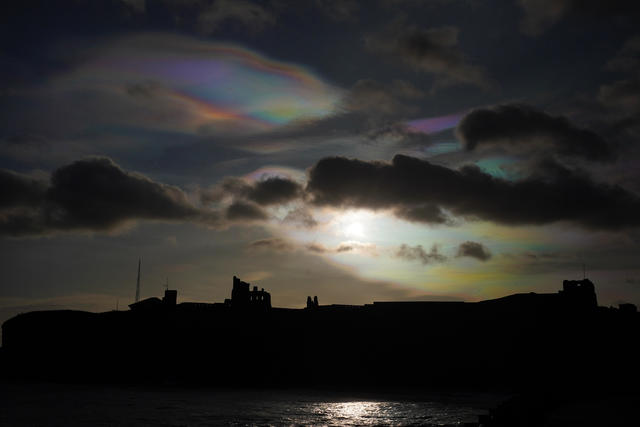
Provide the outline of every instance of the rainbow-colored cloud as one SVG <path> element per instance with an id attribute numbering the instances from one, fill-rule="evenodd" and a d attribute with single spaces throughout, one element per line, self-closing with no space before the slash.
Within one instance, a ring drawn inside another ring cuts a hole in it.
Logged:
<path id="1" fill-rule="evenodd" d="M 454 128 L 465 114 L 464 112 L 460 113 L 456 113 L 443 116 L 417 119 L 407 122 L 408 129 L 415 132 L 419 132 L 427 134 L 432 134 Z"/>
<path id="2" fill-rule="evenodd" d="M 327 83 L 308 69 L 297 65 L 273 60 L 250 50 L 236 45 L 210 42 L 186 37 L 153 34 L 126 38 L 111 44 L 71 76 L 68 81 L 83 82 L 92 87 L 119 89 L 140 85 L 153 89 L 156 102 L 170 104 L 170 109 L 188 112 L 188 125 L 195 125 L 200 129 L 248 132 L 266 130 L 298 120 L 319 118 L 332 112 L 341 95 L 340 90 Z"/>

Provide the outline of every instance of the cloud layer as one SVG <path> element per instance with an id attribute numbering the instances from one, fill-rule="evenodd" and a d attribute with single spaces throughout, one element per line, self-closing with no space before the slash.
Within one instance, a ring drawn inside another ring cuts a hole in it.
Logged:
<path id="1" fill-rule="evenodd" d="M 228 193 L 232 195 L 231 199 L 211 199 L 211 192 L 216 196 L 216 191 L 205 193 L 201 197 L 206 203 L 196 203 L 180 188 L 154 181 L 141 174 L 124 170 L 108 158 L 100 157 L 79 160 L 55 170 L 52 174 L 49 182 L 0 169 L 0 181 L 3 191 L 0 201 L 0 234 L 17 236 L 26 235 L 42 235 L 62 231 L 110 231 L 136 220 L 146 220 L 191 222 L 219 228 L 238 222 L 242 223 L 267 220 L 269 216 L 262 206 L 284 202 L 298 196 L 301 186 L 295 182 L 277 178 L 271 178 L 250 184 L 238 179 L 228 179 L 218 190 L 224 195 Z M 212 200 L 216 201 L 215 206 L 207 206 Z"/>
<path id="2" fill-rule="evenodd" d="M 640 197 L 619 186 L 596 182 L 585 173 L 572 171 L 555 164 L 549 169 L 546 177 L 532 177 L 514 182 L 496 178 L 483 172 L 477 166 L 465 166 L 458 170 L 452 169 L 415 158 L 397 154 L 390 163 L 333 157 L 322 159 L 310 171 L 307 189 L 313 204 L 343 207 L 356 207 L 374 209 L 393 209 L 402 216 L 427 223 L 442 223 L 444 209 L 457 216 L 469 219 L 479 219 L 508 225 L 545 224 L 561 221 L 567 221 L 590 229 L 618 229 L 640 226 Z"/>

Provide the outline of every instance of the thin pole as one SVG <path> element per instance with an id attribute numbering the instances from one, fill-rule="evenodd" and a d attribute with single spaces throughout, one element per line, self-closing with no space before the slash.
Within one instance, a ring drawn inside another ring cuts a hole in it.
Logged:
<path id="1" fill-rule="evenodd" d="M 135 300 L 136 304 L 139 300 L 140 296 L 140 282 L 141 262 L 141 258 L 139 258 L 138 270 L 137 279 L 136 291 Z"/>

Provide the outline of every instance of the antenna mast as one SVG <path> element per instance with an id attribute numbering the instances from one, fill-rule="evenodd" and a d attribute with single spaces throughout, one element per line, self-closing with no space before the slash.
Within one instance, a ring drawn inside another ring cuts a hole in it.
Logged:
<path id="1" fill-rule="evenodd" d="M 140 296 L 140 280 L 141 262 L 141 258 L 139 258 L 138 269 L 137 280 L 136 291 L 135 300 L 136 304 L 139 300 Z"/>

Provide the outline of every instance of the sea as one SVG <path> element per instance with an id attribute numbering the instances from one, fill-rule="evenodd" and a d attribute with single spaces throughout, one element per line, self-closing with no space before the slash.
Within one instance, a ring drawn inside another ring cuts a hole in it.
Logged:
<path id="1" fill-rule="evenodd" d="M 412 391 L 358 392 L 348 391 L 300 389 L 210 389 L 206 388 L 116 386 L 39 383 L 2 383 L 0 387 L 0 426 L 223 426 L 380 426 L 460 426 L 478 421 L 478 415 L 486 413 L 488 408 L 496 406 L 506 396 L 490 393 L 439 392 L 419 393 Z"/>

